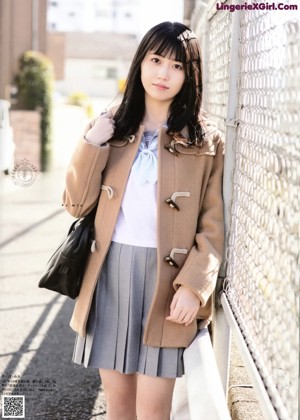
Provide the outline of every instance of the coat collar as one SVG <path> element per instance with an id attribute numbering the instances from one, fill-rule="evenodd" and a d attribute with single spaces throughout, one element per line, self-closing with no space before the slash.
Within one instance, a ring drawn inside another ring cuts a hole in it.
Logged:
<path id="1" fill-rule="evenodd" d="M 215 136 L 216 128 L 212 126 L 211 128 L 208 123 L 204 142 L 201 147 L 188 145 L 188 138 L 174 135 L 167 134 L 167 128 L 165 125 L 159 129 L 158 138 L 158 144 L 161 149 L 166 149 L 172 155 L 176 157 L 182 155 L 215 155 L 216 151 L 218 136 Z M 112 140 L 108 143 L 114 148 L 122 148 L 127 145 L 131 151 L 129 155 L 135 156 L 142 139 L 145 129 L 144 125 L 140 125 L 138 132 L 134 135 L 125 138 L 121 140 Z M 182 132 L 185 136 L 187 132 L 187 128 L 183 128 Z M 129 158 L 130 162 L 131 158 Z"/>

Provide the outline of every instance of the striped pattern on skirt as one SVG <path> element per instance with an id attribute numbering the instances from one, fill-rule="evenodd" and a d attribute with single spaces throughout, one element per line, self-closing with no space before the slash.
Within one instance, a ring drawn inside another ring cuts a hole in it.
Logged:
<path id="1" fill-rule="evenodd" d="M 116 370 L 124 374 L 141 373 L 149 376 L 175 378 L 184 375 L 183 358 L 183 348 L 162 348 L 146 346 L 143 343 L 143 334 L 155 287 L 157 264 L 157 255 L 156 248 L 139 247 L 112 242 L 100 275 L 94 295 L 87 325 L 87 334 L 85 338 L 77 335 L 74 348 L 73 361 L 86 367 L 90 367 Z"/>

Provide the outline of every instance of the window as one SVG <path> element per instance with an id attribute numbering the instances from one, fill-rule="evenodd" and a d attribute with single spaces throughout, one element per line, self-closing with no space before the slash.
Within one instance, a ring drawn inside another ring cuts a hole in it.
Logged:
<path id="1" fill-rule="evenodd" d="M 113 67 L 106 67 L 99 65 L 97 65 L 93 67 L 93 71 L 92 75 L 93 79 L 116 79 L 117 77 L 117 68 Z"/>
<path id="2" fill-rule="evenodd" d="M 115 68 L 107 68 L 107 78 L 110 79 L 116 79 L 117 77 L 117 69 Z"/>

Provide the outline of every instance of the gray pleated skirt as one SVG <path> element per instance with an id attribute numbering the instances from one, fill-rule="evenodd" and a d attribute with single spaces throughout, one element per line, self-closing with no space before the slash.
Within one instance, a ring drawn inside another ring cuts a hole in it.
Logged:
<path id="1" fill-rule="evenodd" d="M 175 378 L 184 375 L 183 358 L 183 348 L 163 348 L 144 346 L 143 341 L 143 335 L 148 312 L 150 308 L 155 286 L 157 263 L 156 248 L 139 247 L 112 242 L 101 272 L 94 295 L 87 325 L 87 337 L 81 337 L 77 334 L 73 356 L 73 362 L 89 367 L 115 370 L 126 374 L 141 373 L 149 376 Z"/>

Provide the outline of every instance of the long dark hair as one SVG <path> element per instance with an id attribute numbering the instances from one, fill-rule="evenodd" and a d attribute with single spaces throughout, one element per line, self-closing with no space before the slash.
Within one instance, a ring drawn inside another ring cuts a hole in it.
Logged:
<path id="1" fill-rule="evenodd" d="M 181 89 L 172 102 L 170 107 L 167 125 L 169 134 L 175 134 L 181 138 L 180 132 L 186 126 L 188 130 L 188 143 L 198 145 L 202 144 L 203 131 L 199 121 L 199 116 L 202 99 L 202 67 L 200 49 L 198 41 L 193 33 L 188 27 L 181 23 L 164 22 L 155 26 L 147 32 L 140 43 L 132 62 L 127 79 L 126 86 L 122 102 L 115 115 L 116 127 L 113 139 L 121 139 L 125 137 L 136 133 L 143 118 L 145 113 L 145 94 L 141 79 L 141 64 L 147 52 L 150 50 L 156 54 L 164 57 L 169 56 L 176 61 L 180 61 L 184 64 L 185 74 L 185 80 Z"/>

